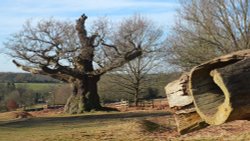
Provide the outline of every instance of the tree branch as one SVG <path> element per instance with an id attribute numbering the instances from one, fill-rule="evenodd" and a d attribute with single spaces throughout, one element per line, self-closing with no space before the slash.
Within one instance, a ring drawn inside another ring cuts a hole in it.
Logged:
<path id="1" fill-rule="evenodd" d="M 29 67 L 22 65 L 14 60 L 12 62 L 18 67 L 25 71 L 29 72 L 33 74 L 38 74 L 51 76 L 51 77 L 65 82 L 69 82 L 71 81 L 71 77 L 67 75 L 56 72 L 51 73 L 45 72 L 48 70 L 44 69 L 41 69 Z"/>
<path id="2" fill-rule="evenodd" d="M 126 63 L 136 58 L 137 57 L 142 55 L 142 50 L 139 48 L 135 48 L 137 49 L 134 49 L 126 53 L 119 58 L 118 58 L 115 60 L 110 64 L 106 66 L 103 67 L 105 68 L 98 69 L 89 73 L 89 74 L 94 75 L 102 75 L 109 71 L 122 66 Z"/>
<path id="3" fill-rule="evenodd" d="M 119 56 L 120 54 L 121 56 L 121 54 L 118 49 L 115 45 L 105 44 L 107 43 L 102 42 L 102 45 L 108 47 L 113 48 Z"/>
<path id="4" fill-rule="evenodd" d="M 88 37 L 87 36 L 87 32 L 85 28 L 85 22 L 87 18 L 88 17 L 84 14 L 77 20 L 76 29 L 78 32 L 78 36 L 82 45 L 82 47 L 84 47 Z"/>

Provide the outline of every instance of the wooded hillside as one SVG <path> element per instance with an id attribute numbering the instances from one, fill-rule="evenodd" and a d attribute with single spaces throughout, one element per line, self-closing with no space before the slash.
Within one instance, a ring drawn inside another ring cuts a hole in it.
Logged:
<path id="1" fill-rule="evenodd" d="M 17 83 L 50 83 L 61 82 L 59 81 L 47 76 L 34 74 L 26 73 L 16 73 L 4 72 L 0 72 L 0 83 L 6 83 L 10 82 Z"/>
<path id="2" fill-rule="evenodd" d="M 71 89 L 70 85 L 61 83 L 60 85 L 52 85 L 46 83 L 60 83 L 60 82 L 45 76 L 41 75 L 35 75 L 27 73 L 0 73 L 0 84 L 1 82 L 0 88 L 3 89 L 7 86 L 7 83 L 13 84 L 14 83 L 19 83 L 14 85 L 18 88 L 24 88 L 33 93 L 37 93 L 45 95 L 44 99 L 49 99 L 52 97 L 51 92 L 56 95 L 56 101 L 60 100 L 60 103 L 64 103 L 70 94 L 71 93 Z M 165 97 L 164 87 L 168 83 L 179 77 L 179 73 L 175 73 L 163 74 L 165 73 L 153 74 L 146 75 L 147 85 L 144 85 L 143 92 L 139 95 L 139 99 L 149 99 L 161 97 Z M 128 94 L 125 89 L 112 80 L 115 74 L 108 74 L 103 76 L 99 83 L 98 89 L 99 91 L 101 100 L 103 103 L 114 102 L 122 100 L 128 100 L 133 101 L 133 95 Z M 121 80 L 119 83 L 126 83 Z M 11 92 L 5 94 L 9 95 Z M 44 82 L 44 85 L 40 84 Z"/>

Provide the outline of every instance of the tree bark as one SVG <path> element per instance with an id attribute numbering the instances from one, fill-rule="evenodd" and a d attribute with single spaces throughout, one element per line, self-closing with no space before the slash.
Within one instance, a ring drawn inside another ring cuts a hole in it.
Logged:
<path id="1" fill-rule="evenodd" d="M 86 111 L 102 109 L 101 108 L 98 92 L 97 94 L 97 82 L 99 81 L 100 77 L 99 75 L 89 75 L 88 73 L 94 71 L 93 64 L 94 51 L 94 47 L 93 43 L 95 38 L 93 35 L 93 38 L 87 36 L 87 32 L 85 28 L 85 21 L 88 17 L 85 15 L 83 15 L 77 20 L 76 29 L 78 32 L 78 36 L 80 40 L 81 46 L 80 54 L 75 59 L 75 68 L 82 74 L 86 74 L 82 76 L 75 76 L 75 81 L 71 82 L 73 83 L 73 92 L 72 94 L 67 101 L 64 111 L 71 114 L 80 113 Z"/>
<path id="2" fill-rule="evenodd" d="M 135 90 L 134 97 L 134 101 L 135 107 L 138 107 L 139 101 L 139 96 L 140 92 L 138 86 Z"/>
<path id="3" fill-rule="evenodd" d="M 68 99 L 64 109 L 64 111 L 71 114 L 82 113 L 86 111 L 95 110 L 99 110 L 103 107 L 100 105 L 100 101 L 99 96 L 97 92 L 97 84 L 99 80 L 99 76 L 87 77 L 86 75 L 86 78 L 82 80 L 77 80 L 74 82 L 73 83 L 73 90 L 72 94 Z"/>
<path id="4" fill-rule="evenodd" d="M 137 92 L 134 96 L 134 99 L 135 107 L 138 107 L 139 101 L 138 97 L 138 93 Z"/>

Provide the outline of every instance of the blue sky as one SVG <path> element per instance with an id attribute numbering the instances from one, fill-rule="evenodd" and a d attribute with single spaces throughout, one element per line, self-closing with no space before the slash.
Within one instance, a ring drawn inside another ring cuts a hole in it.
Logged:
<path id="1" fill-rule="evenodd" d="M 179 6 L 178 0 L 1 0 L 0 9 L 0 72 L 22 72 L 16 66 L 11 63 L 11 58 L 6 55 L 2 53 L 4 50 L 3 42 L 7 39 L 10 34 L 14 33 L 19 31 L 26 20 L 31 19 L 37 20 L 47 18 L 53 17 L 56 19 L 70 20 L 75 21 L 83 12 L 89 17 L 87 23 L 87 24 L 91 24 L 91 22 L 99 17 L 105 16 L 110 19 L 114 21 L 118 21 L 126 17 L 132 16 L 133 14 L 138 13 L 152 20 L 158 24 L 164 27 L 166 31 L 173 25 L 175 18 L 176 10 Z"/>

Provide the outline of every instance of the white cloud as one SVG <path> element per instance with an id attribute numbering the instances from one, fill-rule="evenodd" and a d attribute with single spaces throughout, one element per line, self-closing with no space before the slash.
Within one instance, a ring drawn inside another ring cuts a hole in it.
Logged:
<path id="1" fill-rule="evenodd" d="M 167 9 L 165 10 L 172 9 L 179 6 L 178 5 L 177 3 L 169 2 L 165 2 L 134 0 L 79 0 L 75 1 L 65 0 L 52 0 L 54 1 L 48 0 L 39 1 L 29 0 L 12 0 L 12 1 L 5 3 L 2 4 L 0 11 L 5 13 L 5 15 L 9 15 L 22 16 L 22 14 L 33 15 L 44 15 L 55 16 L 62 13 L 81 12 L 89 11 L 90 12 L 103 12 L 105 15 L 105 12 L 110 12 L 117 10 L 122 10 L 123 12 L 127 12 L 132 9 L 144 9 L 150 11 L 156 10 L 159 9 Z"/>

